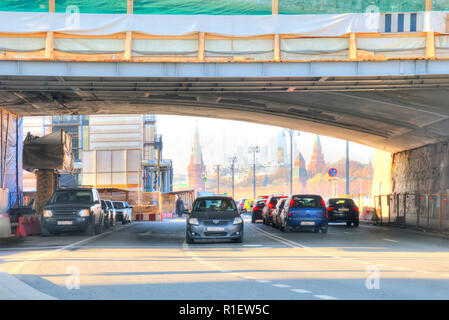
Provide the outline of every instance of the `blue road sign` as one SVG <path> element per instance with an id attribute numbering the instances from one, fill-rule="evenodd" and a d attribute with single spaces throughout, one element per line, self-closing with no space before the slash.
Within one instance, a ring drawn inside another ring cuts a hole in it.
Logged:
<path id="1" fill-rule="evenodd" d="M 329 168 L 328 175 L 331 177 L 336 177 L 338 172 L 336 168 L 331 168 L 330 170 Z"/>

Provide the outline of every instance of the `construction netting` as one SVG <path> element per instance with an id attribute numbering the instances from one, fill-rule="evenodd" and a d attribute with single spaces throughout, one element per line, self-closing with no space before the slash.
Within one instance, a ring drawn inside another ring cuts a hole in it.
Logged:
<path id="1" fill-rule="evenodd" d="M 272 15 L 272 0 L 193 0 L 133 0 L 133 14 L 182 15 Z M 399 0 L 395 1 L 387 0 L 278 0 L 279 14 L 330 14 L 376 12 L 408 12 L 425 11 L 425 0 Z M 55 0 L 55 12 L 69 12 L 115 14 L 127 14 L 127 0 Z M 49 12 L 48 0 L 1 0 L 0 5 L 0 11 L 10 11 Z M 439 11 L 449 10 L 449 0 L 433 0 L 431 9 Z"/>
<path id="2" fill-rule="evenodd" d="M 1 142 L 0 155 L 0 177 L 1 189 L 9 189 L 8 202 L 8 208 L 15 207 L 21 205 L 23 195 L 22 162 L 23 137 L 22 130 L 22 118 L 3 110 L 0 110 L 0 138 Z"/>

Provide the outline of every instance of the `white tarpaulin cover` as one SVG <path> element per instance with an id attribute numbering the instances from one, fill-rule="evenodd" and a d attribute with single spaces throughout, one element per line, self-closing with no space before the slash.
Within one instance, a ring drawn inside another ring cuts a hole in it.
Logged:
<path id="1" fill-rule="evenodd" d="M 29 12 L 0 12 L 0 33 L 27 33 L 51 31 L 83 35 L 104 35 L 130 31 L 156 35 L 183 35 L 196 32 L 204 32 L 230 36 L 251 36 L 269 34 L 295 34 L 307 36 L 337 36 L 353 32 L 382 32 L 382 21 L 383 15 L 376 13 L 323 14 L 313 15 L 227 15 L 220 16 L 200 15 L 143 15 L 109 14 L 80 14 Z M 423 30 L 416 31 L 432 31 L 446 33 L 446 11 L 419 12 L 423 16 Z"/>

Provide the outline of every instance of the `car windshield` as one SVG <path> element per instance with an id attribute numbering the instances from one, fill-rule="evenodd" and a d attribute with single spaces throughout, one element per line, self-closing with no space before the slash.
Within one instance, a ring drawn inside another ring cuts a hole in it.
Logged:
<path id="1" fill-rule="evenodd" d="M 350 208 L 355 207 L 355 204 L 353 200 L 351 199 L 330 199 L 329 202 L 329 206 L 338 207 Z"/>
<path id="2" fill-rule="evenodd" d="M 75 191 L 77 190 L 62 190 L 60 191 L 56 191 L 52 196 L 49 202 L 51 204 L 75 203 L 80 203 L 93 202 L 92 199 L 92 192 L 85 190 Z"/>
<path id="3" fill-rule="evenodd" d="M 121 202 L 113 202 L 115 210 L 116 209 L 122 209 L 124 208 L 124 204 Z"/>
<path id="4" fill-rule="evenodd" d="M 296 196 L 292 196 L 292 205 L 289 206 L 292 208 L 319 208 L 323 207 L 322 200 L 320 197 L 297 196 Z"/>
<path id="5" fill-rule="evenodd" d="M 195 202 L 194 206 L 193 211 L 200 212 L 219 212 L 217 211 L 224 212 L 232 212 L 236 210 L 236 208 L 234 202 L 229 200 L 230 199 L 200 199 Z"/>

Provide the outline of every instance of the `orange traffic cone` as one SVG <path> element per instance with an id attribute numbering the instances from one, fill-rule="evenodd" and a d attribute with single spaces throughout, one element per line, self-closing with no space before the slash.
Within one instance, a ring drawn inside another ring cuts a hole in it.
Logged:
<path id="1" fill-rule="evenodd" d="M 22 217 L 19 217 L 19 222 L 17 227 L 15 231 L 15 236 L 18 238 L 24 238 L 28 235 L 27 234 L 23 225 L 23 222 Z"/>

